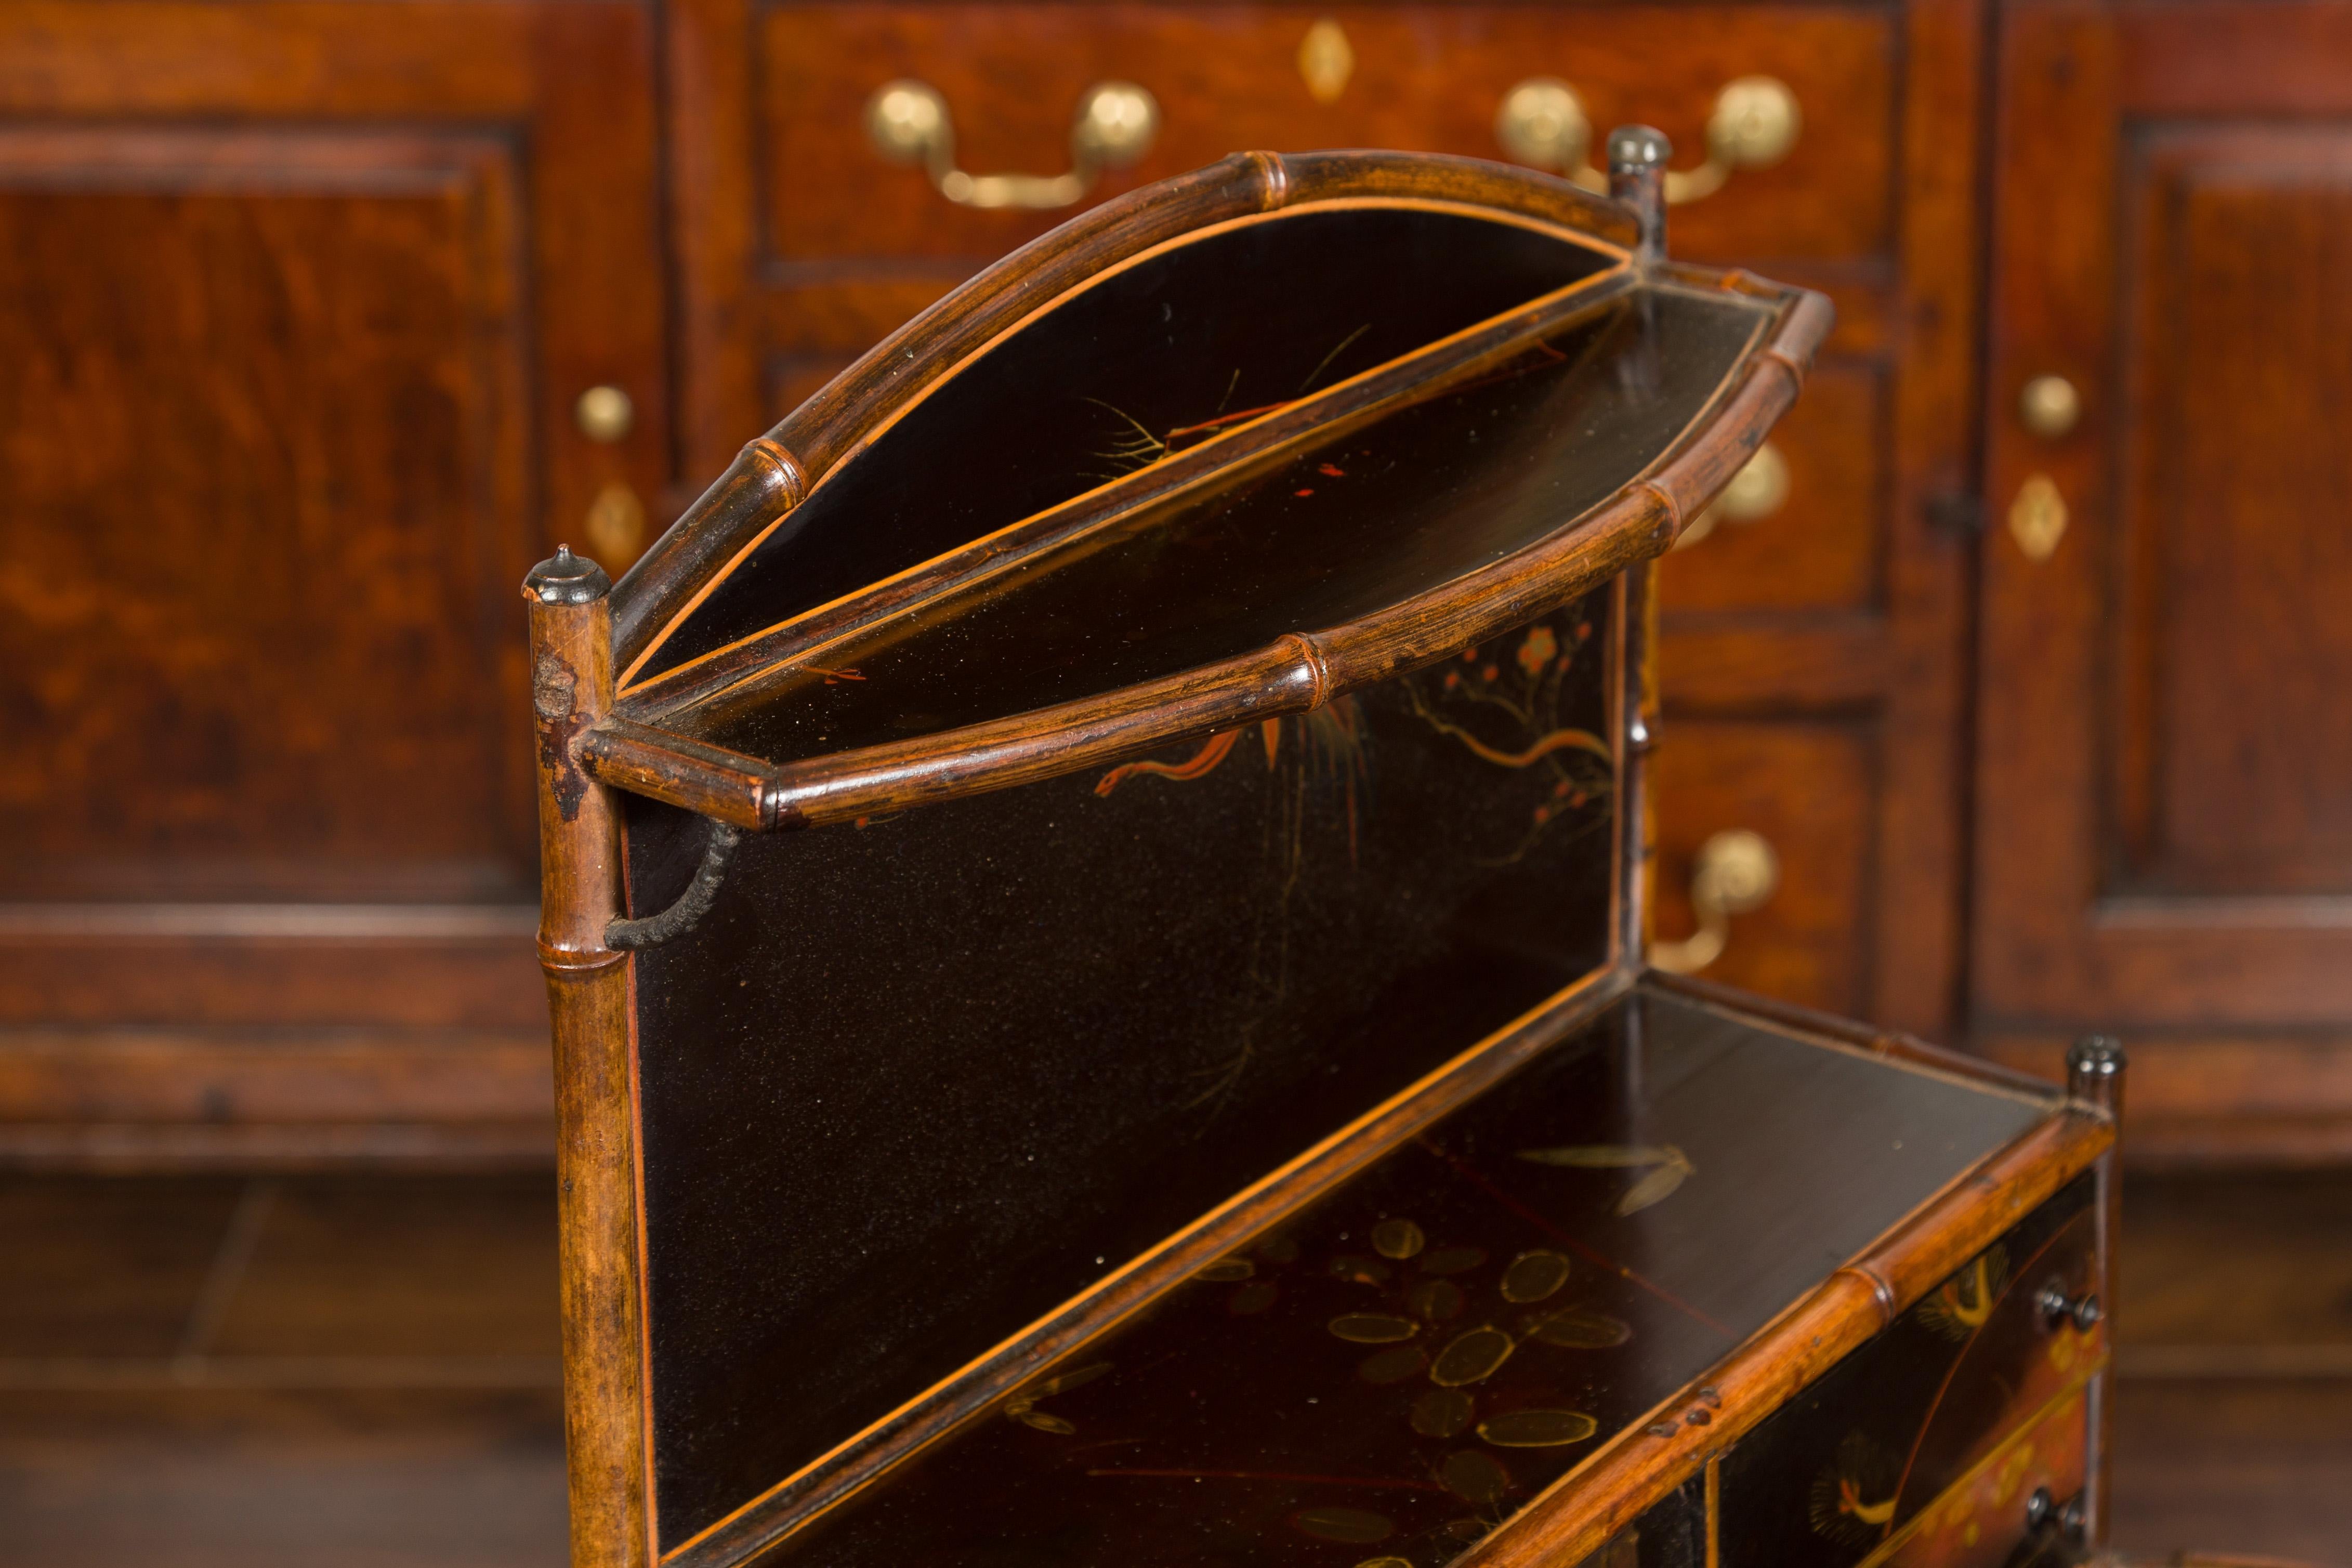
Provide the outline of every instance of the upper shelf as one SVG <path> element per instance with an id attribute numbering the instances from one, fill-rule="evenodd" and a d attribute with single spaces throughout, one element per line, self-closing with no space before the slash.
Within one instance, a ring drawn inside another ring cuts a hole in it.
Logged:
<path id="1" fill-rule="evenodd" d="M 797 826 L 1051 775 L 1192 735 L 1303 708 L 1445 654 L 1543 612 L 1672 540 L 1786 408 L 1829 317 L 1819 297 L 1643 256 L 1629 210 L 1542 176 L 1461 161 L 1383 154 L 1247 155 L 1116 204 L 1010 257 L 885 343 L 751 450 L 615 592 L 621 700 L 584 748 L 600 779 L 750 827 Z"/>

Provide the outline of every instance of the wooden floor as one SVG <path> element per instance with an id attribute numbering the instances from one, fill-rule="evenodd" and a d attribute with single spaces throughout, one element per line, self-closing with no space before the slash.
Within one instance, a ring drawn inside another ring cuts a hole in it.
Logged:
<path id="1" fill-rule="evenodd" d="M 419 1177 L 293 1176 L 268 1179 L 0 1177 L 0 1560 L 15 1568 L 211 1568 L 557 1565 L 564 1555 L 551 1190 L 545 1176 Z M 2227 1548 L 2352 1566 L 2352 1173 L 2261 1177 L 2142 1178 L 2128 1192 L 2117 1414 L 2118 1543 L 2155 1555 L 2183 1547 Z"/>

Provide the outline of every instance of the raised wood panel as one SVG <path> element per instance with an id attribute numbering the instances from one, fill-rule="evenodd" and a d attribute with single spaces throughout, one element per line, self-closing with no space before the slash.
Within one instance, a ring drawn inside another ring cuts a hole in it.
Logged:
<path id="1" fill-rule="evenodd" d="M 2032 0 L 2004 12 L 1987 415 L 1990 530 L 1983 554 L 1973 1010 L 1989 1037 L 2036 1027 L 2211 1037 L 2273 1029 L 2336 1032 L 2352 1007 L 2352 902 L 2339 897 L 2347 812 L 2336 685 L 2352 655 L 2333 611 L 2352 567 L 2331 521 L 2347 480 L 2333 407 L 2348 380 L 2330 341 L 2342 318 L 2344 206 L 2329 174 L 2352 119 L 2352 34 L 2337 7 L 2194 5 L 2091 6 Z M 2022 486 L 2038 474 L 2063 497 L 2069 524 L 2047 559 L 2034 559 L 2002 521 Z M 2047 373 L 2079 386 L 2085 415 L 2071 434 L 2034 435 L 2017 414 L 2020 388 Z M 2315 80 L 2299 52 L 2333 50 L 2336 99 L 2296 104 L 2317 120 L 2282 128 L 2274 83 Z"/>
<path id="2" fill-rule="evenodd" d="M 1732 916 L 1730 939 L 1721 957 L 1704 971 L 1705 977 L 1827 1010 L 1858 1014 L 1869 1007 L 1876 762 L 1873 737 L 1866 726 L 1832 721 L 1683 717 L 1669 710 L 1655 758 L 1658 821 L 1654 900 L 1656 934 L 1664 940 L 1680 939 L 1695 929 L 1689 891 L 1694 864 L 1706 837 L 1723 830 L 1748 829 L 1771 842 L 1780 861 L 1780 885 L 1769 900 L 1752 914 Z"/>
<path id="3" fill-rule="evenodd" d="M 2352 448 L 2342 440 L 2352 371 L 2352 125 L 2235 128 L 2157 124 L 2136 137 L 2125 158 L 2123 260 L 2138 291 L 2123 328 L 2123 480 L 2118 497 L 2115 813 L 2118 887 L 2179 895 L 2352 894 L 2352 726 L 2312 722 L 2352 691 L 2352 539 L 2341 521 L 2352 509 Z"/>
<path id="4" fill-rule="evenodd" d="M 464 133 L 15 131 L 0 136 L 0 296 L 25 302 L 0 320 L 0 496 L 12 540 L 0 578 L 0 702 L 13 731 L 39 740 L 0 780 L 15 850 L 0 866 L 0 897 L 22 900 L 530 900 L 535 874 L 531 825 L 511 720 L 522 706 L 501 569 L 528 554 L 517 172 L 507 146 Z"/>
<path id="5" fill-rule="evenodd" d="M 580 542 L 593 498 L 614 484 L 656 497 L 672 482 L 653 16 L 640 4 L 456 0 L 135 0 L 103 5 L 0 5 L 0 709 L 13 748 L 0 785 L 12 845 L 0 886 L 0 1160 L 482 1157 L 546 1150 L 544 998 L 531 958 L 536 883 L 519 577 L 562 538 Z M 602 382 L 629 392 L 636 420 L 621 441 L 597 443 L 574 424 L 573 400 Z"/>

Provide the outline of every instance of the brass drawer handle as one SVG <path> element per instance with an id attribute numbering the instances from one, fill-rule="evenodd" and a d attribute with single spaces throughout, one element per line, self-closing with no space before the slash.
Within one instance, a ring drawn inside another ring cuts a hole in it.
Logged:
<path id="1" fill-rule="evenodd" d="M 865 113 L 868 138 L 878 152 L 893 162 L 921 165 L 941 194 L 959 204 L 983 209 L 1051 210 L 1078 204 L 1104 171 L 1131 165 L 1149 151 L 1159 129 L 1159 108 L 1151 94 L 1138 84 L 1105 80 L 1091 87 L 1078 105 L 1070 133 L 1072 169 L 1059 175 L 972 174 L 955 167 L 955 134 L 945 99 L 919 79 L 903 78 L 886 83 L 869 99 Z"/>
<path id="2" fill-rule="evenodd" d="M 1716 193 L 1738 168 L 1764 168 L 1783 160 L 1794 147 L 1801 129 L 1801 113 L 1792 90 L 1774 77 L 1755 75 L 1736 78 L 1718 91 L 1706 126 L 1706 160 L 1690 170 L 1667 172 L 1664 191 L 1669 203 L 1690 203 Z M 1496 140 L 1510 157 L 1532 166 L 1564 173 L 1580 185 L 1605 193 L 1608 176 L 1590 162 L 1591 123 L 1572 86 L 1558 78 L 1524 78 L 1507 92 L 1498 108 L 1496 123 Z"/>
<path id="3" fill-rule="evenodd" d="M 1741 467 L 1719 495 L 1695 517 L 1677 538 L 1672 549 L 1678 550 L 1704 540 L 1723 520 L 1745 527 L 1774 515 L 1786 504 L 1791 484 L 1786 457 L 1768 441 Z"/>
<path id="4" fill-rule="evenodd" d="M 1744 828 L 1717 831 L 1703 842 L 1695 862 L 1689 894 L 1699 928 L 1685 941 L 1654 943 L 1649 955 L 1652 967 L 1676 974 L 1696 973 L 1719 959 L 1728 942 L 1730 916 L 1751 913 L 1769 902 L 1777 888 L 1780 873 L 1777 853 L 1763 835 Z"/>

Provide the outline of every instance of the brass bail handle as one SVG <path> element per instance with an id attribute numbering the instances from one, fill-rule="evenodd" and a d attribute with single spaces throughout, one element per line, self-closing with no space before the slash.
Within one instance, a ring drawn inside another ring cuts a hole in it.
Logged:
<path id="1" fill-rule="evenodd" d="M 1699 925 L 1696 932 L 1683 941 L 1653 943 L 1649 956 L 1652 967 L 1679 975 L 1698 972 L 1719 959 L 1728 944 L 1730 917 L 1754 912 L 1769 901 L 1780 883 L 1779 857 L 1768 839 L 1748 829 L 1732 829 L 1713 833 L 1700 847 L 1692 873 L 1690 899 Z"/>
<path id="2" fill-rule="evenodd" d="M 1738 169 L 1760 169 L 1782 161 L 1795 146 L 1801 130 L 1801 114 L 1796 97 L 1784 82 L 1764 74 L 1738 78 L 1719 89 L 1706 125 L 1707 158 L 1691 170 L 1669 170 L 1665 175 L 1665 196 L 1670 204 L 1695 202 L 1719 191 Z M 1498 107 L 1495 126 L 1497 141 L 1510 157 L 1526 164 L 1562 173 L 1582 187 L 1605 193 L 1607 176 L 1591 162 L 1591 124 L 1573 87 L 1558 78 L 1538 77 L 1523 79 L 1507 91 Z"/>
<path id="3" fill-rule="evenodd" d="M 916 78 L 902 78 L 885 83 L 868 100 L 866 110 L 866 133 L 877 151 L 891 162 L 921 165 L 942 195 L 958 204 L 982 209 L 1052 210 L 1078 204 L 1103 172 L 1132 165 L 1149 152 L 1159 130 L 1160 110 L 1152 94 L 1138 84 L 1123 81 L 1100 81 L 1088 89 L 1077 106 L 1069 137 L 1072 166 L 1066 172 L 1049 176 L 1017 173 L 972 174 L 955 166 L 955 135 L 947 102 L 936 89 Z"/>

